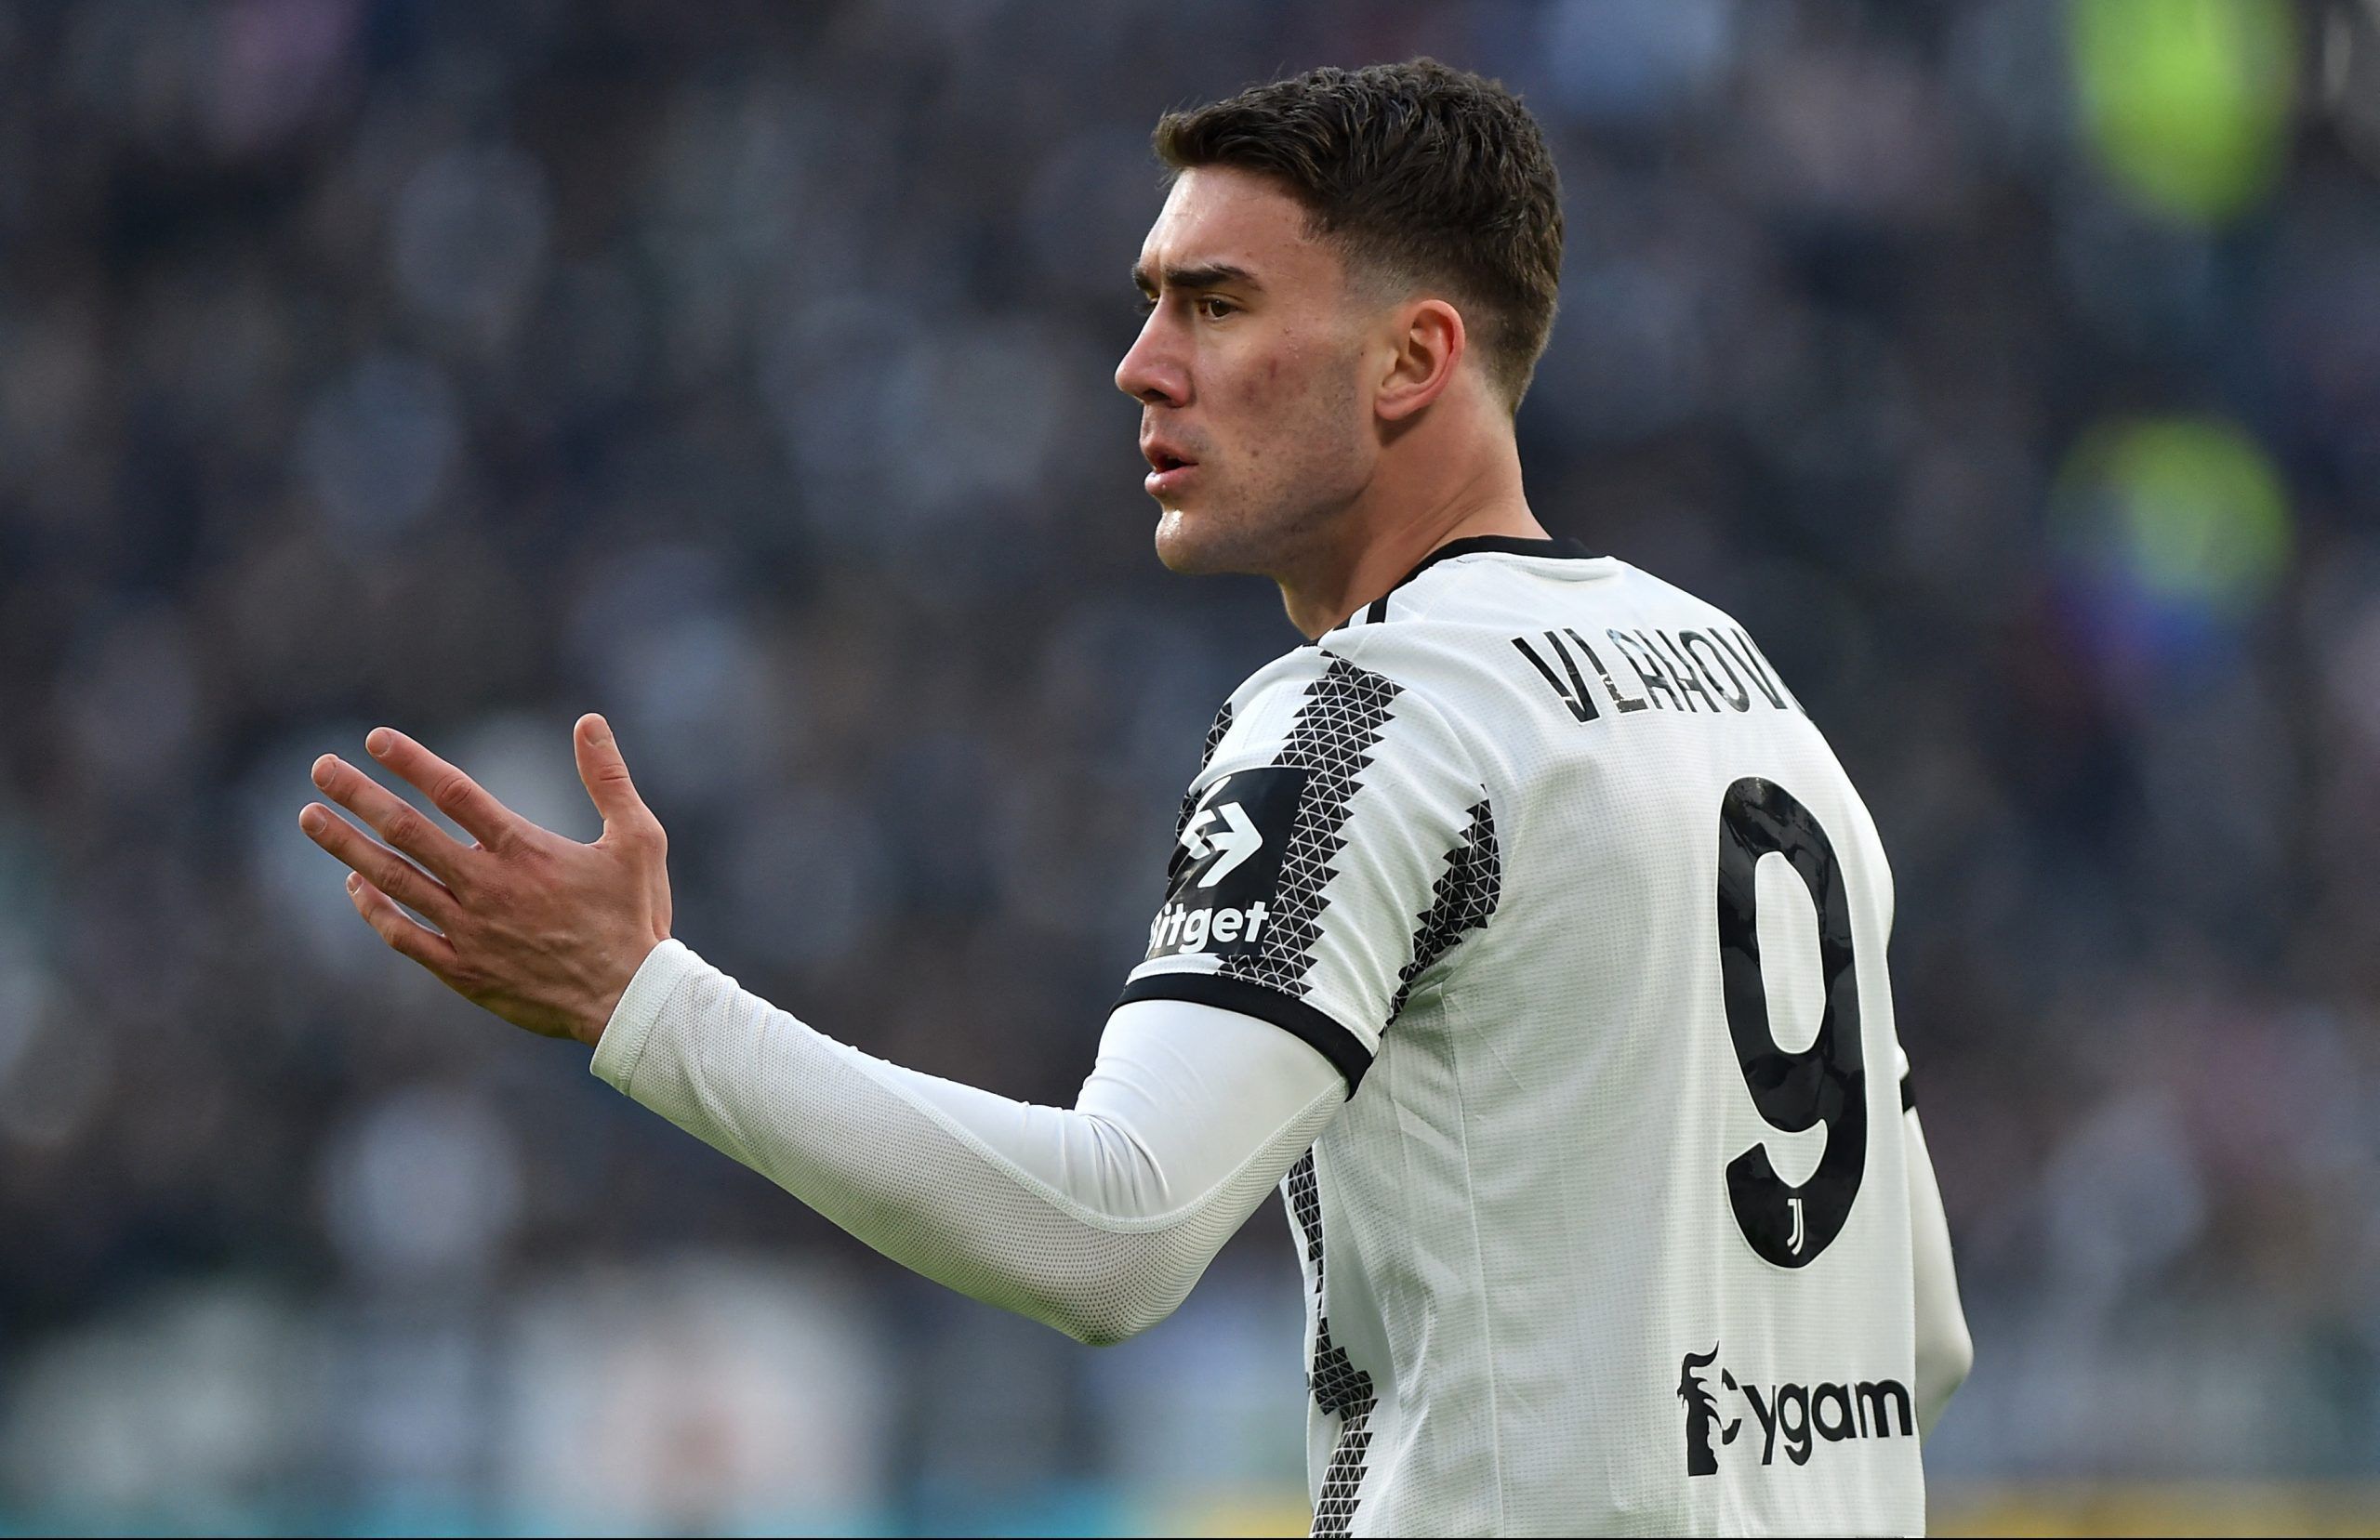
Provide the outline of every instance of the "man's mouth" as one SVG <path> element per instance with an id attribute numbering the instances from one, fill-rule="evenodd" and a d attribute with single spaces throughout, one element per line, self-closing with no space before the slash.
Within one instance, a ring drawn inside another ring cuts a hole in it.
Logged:
<path id="1" fill-rule="evenodd" d="M 1152 468 L 1144 482 L 1144 488 L 1152 496 L 1161 496 L 1181 487 L 1197 467 L 1197 462 L 1160 445 L 1148 445 L 1144 448 L 1144 456 Z"/>

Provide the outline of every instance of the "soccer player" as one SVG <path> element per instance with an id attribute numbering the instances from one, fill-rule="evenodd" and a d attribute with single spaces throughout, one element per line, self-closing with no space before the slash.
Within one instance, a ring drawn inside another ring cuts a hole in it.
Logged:
<path id="1" fill-rule="evenodd" d="M 1875 826 L 1825 742 L 1752 638 L 1724 612 L 1618 559 L 1547 535 L 1524 497 L 1513 418 L 1552 324 L 1563 234 L 1555 171 L 1529 114 L 1496 84 L 1425 61 L 1290 78 L 1159 123 L 1156 146 L 1173 180 L 1134 271 L 1147 317 L 1116 379 L 1139 402 L 1160 558 L 1176 572 L 1266 573 L 1308 642 L 1258 672 L 1221 708 L 1184 801 L 1165 894 L 1074 1109 L 1025 1105 L 866 1057 L 745 991 L 672 937 L 663 836 L 601 717 L 579 721 L 574 748 L 605 832 L 586 847 L 527 824 L 426 748 L 384 727 L 366 746 L 478 840 L 458 845 L 359 770 L 325 755 L 313 778 L 388 843 L 310 803 L 303 827 L 350 867 L 353 904 L 390 945 L 519 1026 L 593 1045 L 595 1074 L 776 1182 L 901 1264 L 1097 1344 L 1162 1321 L 1269 1188 L 1284 1185 L 1307 1287 L 1315 1533 L 1919 1533 L 1924 1518 L 1918 1443 L 1970 1361 L 1936 1184 L 1901 1066 L 1885 961 L 1894 892 Z"/>

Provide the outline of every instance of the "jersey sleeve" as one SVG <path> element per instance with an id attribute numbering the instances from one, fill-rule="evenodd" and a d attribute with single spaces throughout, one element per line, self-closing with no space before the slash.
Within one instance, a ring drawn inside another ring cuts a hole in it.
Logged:
<path id="1" fill-rule="evenodd" d="M 1342 1086 L 1320 1058 L 1254 1020 L 1169 1001 L 1114 1011 L 1102 1035 L 1097 1064 L 1073 1109 L 1029 1105 L 875 1059 L 819 1033 L 737 984 L 673 939 L 655 947 L 630 982 L 599 1041 L 591 1070 L 615 1087 L 772 1180 L 889 1257 L 969 1296 L 1040 1320 L 1089 1343 L 1119 1341 L 1161 1321 L 1180 1304 L 1219 1250 L 1344 1103 Z"/>
<path id="2" fill-rule="evenodd" d="M 1145 957 L 1130 975 L 1122 1000 L 1175 999 L 1219 1007 L 1272 1022 L 1317 1048 L 1344 1074 L 1352 1096 L 1415 983 L 1455 945 L 1493 918 L 1501 882 L 1492 807 L 1471 757 L 1444 713 L 1417 692 L 1325 647 L 1301 649 L 1252 678 L 1217 718 L 1207 760 L 1190 786 Z"/>

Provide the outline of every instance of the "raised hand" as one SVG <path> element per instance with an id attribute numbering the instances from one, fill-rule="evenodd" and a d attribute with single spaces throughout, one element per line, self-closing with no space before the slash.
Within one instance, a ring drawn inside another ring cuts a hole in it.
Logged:
<path id="1" fill-rule="evenodd" d="M 602 835 L 583 845 L 540 827 L 512 812 L 459 770 L 394 729 L 377 728 L 365 740 L 370 756 L 414 785 L 478 843 L 463 846 L 410 805 L 337 756 L 324 754 L 312 768 L 314 784 L 388 841 L 381 845 L 320 803 L 309 803 L 298 816 L 303 832 L 352 870 L 346 882 L 350 901 L 381 939 L 467 998 L 527 1031 L 595 1044 L 630 980 L 654 947 L 669 936 L 671 914 L 664 829 L 638 795 L 613 734 L 602 716 L 588 715 L 575 726 L 574 747 L 580 776 L 603 820 Z"/>

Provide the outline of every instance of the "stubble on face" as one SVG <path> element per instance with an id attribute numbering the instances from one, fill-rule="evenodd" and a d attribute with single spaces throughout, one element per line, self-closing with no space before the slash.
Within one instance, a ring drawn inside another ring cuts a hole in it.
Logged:
<path id="1" fill-rule="evenodd" d="M 1304 208 L 1270 180 L 1228 169 L 1184 172 L 1150 237 L 1144 268 L 1195 268 L 1222 262 L 1258 274 L 1263 286 L 1242 311 L 1219 323 L 1175 318 L 1178 333 L 1158 341 L 1181 365 L 1189 386 L 1187 402 L 1143 402 L 1145 426 L 1198 461 L 1197 477 L 1177 495 L 1162 495 L 1155 546 L 1166 567 L 1182 573 L 1252 573 L 1279 578 L 1293 574 L 1330 540 L 1344 513 L 1362 495 L 1377 452 L 1358 384 L 1365 349 L 1359 309 L 1338 251 L 1312 234 Z"/>
<path id="2" fill-rule="evenodd" d="M 1188 575 L 1237 573 L 1281 576 L 1297 570 L 1308 551 L 1328 542 L 1342 513 L 1360 496 L 1368 476 L 1354 376 L 1356 349 L 1344 346 L 1298 349 L 1289 357 L 1269 359 L 1245 390 L 1217 403 L 1224 431 L 1213 437 L 1214 478 L 1175 506 L 1162 506 L 1156 535 L 1157 553 L 1170 570 Z"/>

